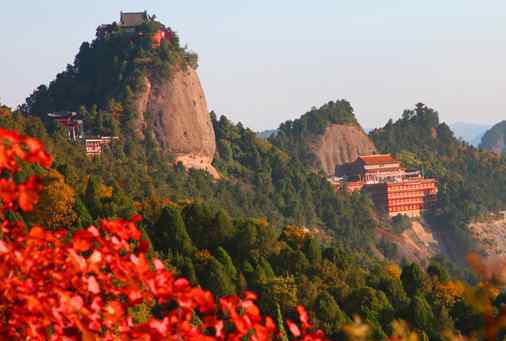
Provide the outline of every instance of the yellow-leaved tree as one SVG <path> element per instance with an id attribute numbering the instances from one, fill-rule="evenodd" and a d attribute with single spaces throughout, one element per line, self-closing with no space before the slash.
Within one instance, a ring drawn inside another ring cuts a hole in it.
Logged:
<path id="1" fill-rule="evenodd" d="M 48 183 L 41 195 L 36 209 L 32 212 L 30 214 L 28 218 L 32 224 L 37 224 L 44 225 L 51 229 L 56 229 L 62 227 L 70 227 L 75 223 L 78 217 L 74 210 L 74 206 L 76 198 L 75 192 L 71 186 L 65 183 L 64 176 L 55 170 L 51 170 L 45 179 Z"/>

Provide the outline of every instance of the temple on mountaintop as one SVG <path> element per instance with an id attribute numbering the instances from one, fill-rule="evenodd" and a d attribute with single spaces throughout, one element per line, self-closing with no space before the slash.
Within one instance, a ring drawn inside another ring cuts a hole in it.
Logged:
<path id="1" fill-rule="evenodd" d="M 121 10 L 120 15 L 120 26 L 124 28 L 131 29 L 146 23 L 150 20 L 150 18 L 147 13 L 147 11 L 141 12 L 122 12 Z"/>
<path id="2" fill-rule="evenodd" d="M 142 32 L 137 31 L 139 27 L 155 20 L 155 16 L 148 15 L 147 10 L 143 12 L 120 12 L 120 19 L 119 23 L 115 22 L 111 24 L 100 25 L 97 29 L 96 37 L 100 39 L 108 39 L 114 36 L 120 35 L 134 38 L 138 36 L 143 36 Z M 171 41 L 174 37 L 174 33 L 167 27 L 161 24 L 160 25 L 160 29 L 152 35 L 151 39 L 153 48 L 160 47 L 162 41 Z"/>
<path id="3" fill-rule="evenodd" d="M 340 167 L 335 171 L 338 176 L 334 177 L 328 180 L 339 189 L 344 188 L 349 192 L 362 191 L 370 195 L 377 208 L 391 216 L 405 214 L 411 217 L 419 217 L 424 210 L 432 209 L 436 203 L 438 190 L 436 179 L 424 178 L 419 171 L 408 171 L 400 166 L 400 162 L 389 154 L 361 155 L 353 162 Z"/>

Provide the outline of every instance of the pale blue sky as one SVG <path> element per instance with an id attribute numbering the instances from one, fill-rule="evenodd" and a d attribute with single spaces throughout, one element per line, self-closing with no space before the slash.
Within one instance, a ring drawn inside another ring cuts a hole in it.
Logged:
<path id="1" fill-rule="evenodd" d="M 183 42 L 201 55 L 199 72 L 210 108 L 254 129 L 274 128 L 283 121 L 297 117 L 313 105 L 317 106 L 335 98 L 346 98 L 351 102 L 362 125 L 372 127 L 384 124 L 389 117 L 397 117 L 401 111 L 421 101 L 438 109 L 443 119 L 449 122 L 462 121 L 491 124 L 506 117 L 506 0 L 427 0 L 423 1 L 377 0 L 279 0 L 191 1 L 147 0 L 143 1 L 125 0 L 19 0 L 3 3 L 0 15 L 0 101 L 12 106 L 19 104 L 41 83 L 47 83 L 72 60 L 82 41 L 92 40 L 97 25 L 118 20 L 120 10 L 129 11 L 147 10 L 180 33 Z"/>

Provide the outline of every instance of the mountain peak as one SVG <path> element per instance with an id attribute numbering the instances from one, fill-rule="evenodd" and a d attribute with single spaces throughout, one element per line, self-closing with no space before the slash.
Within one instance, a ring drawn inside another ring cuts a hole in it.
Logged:
<path id="1" fill-rule="evenodd" d="M 323 171 L 328 176 L 335 175 L 336 166 L 353 161 L 360 155 L 374 153 L 377 149 L 357 121 L 350 103 L 345 100 L 336 100 L 327 103 L 318 108 L 314 107 L 299 118 L 293 121 L 282 123 L 275 136 L 270 139 L 276 144 L 291 151 L 300 160 L 315 169 Z"/>

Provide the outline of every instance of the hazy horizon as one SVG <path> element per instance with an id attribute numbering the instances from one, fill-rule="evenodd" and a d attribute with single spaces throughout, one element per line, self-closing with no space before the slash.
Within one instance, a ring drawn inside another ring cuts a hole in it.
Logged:
<path id="1" fill-rule="evenodd" d="M 199 73 L 210 109 L 256 130 L 276 128 L 281 122 L 298 117 L 313 106 L 319 106 L 330 100 L 344 98 L 351 102 L 362 126 L 370 128 L 382 125 L 390 118 L 397 118 L 403 110 L 422 102 L 438 110 L 442 120 L 452 123 L 459 121 L 463 122 L 490 125 L 503 119 L 503 102 L 501 94 L 505 89 L 506 70 L 501 66 L 506 54 L 505 22 L 506 3 L 491 0 L 485 5 L 472 1 L 448 1 L 443 4 L 432 0 L 419 4 L 396 1 L 385 1 L 380 4 L 371 0 L 354 3 L 335 1 L 304 2 L 300 1 L 253 1 L 209 3 L 168 3 L 164 1 L 92 1 L 73 3 L 58 0 L 49 2 L 20 0 L 6 4 L 0 16 L 4 27 L 0 32 L 3 50 L 0 56 L 0 102 L 17 107 L 39 84 L 46 84 L 71 63 L 82 42 L 93 40 L 97 25 L 118 20 L 120 11 L 147 11 L 178 32 L 185 43 L 200 56 Z"/>

